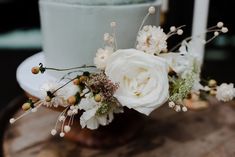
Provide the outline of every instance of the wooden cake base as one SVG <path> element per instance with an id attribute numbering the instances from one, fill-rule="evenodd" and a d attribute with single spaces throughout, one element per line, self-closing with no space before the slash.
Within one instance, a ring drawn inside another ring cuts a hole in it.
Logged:
<path id="1" fill-rule="evenodd" d="M 45 108 L 42 108 L 37 112 L 28 116 L 7 128 L 4 133 L 3 144 L 4 157 L 87 157 L 147 157 L 218 157 L 230 157 L 235 156 L 235 108 L 228 104 L 219 104 L 209 109 L 198 112 L 176 113 L 165 106 L 155 111 L 146 122 L 145 126 L 138 130 L 141 132 L 130 142 L 110 149 L 93 149 L 85 147 L 79 144 L 58 136 L 54 137 L 50 136 L 50 131 L 58 115 L 58 113 Z M 118 140 L 121 138 L 113 136 L 114 140 Z M 135 123 L 139 123 L 137 119 Z M 129 129 L 132 129 L 130 125 Z"/>

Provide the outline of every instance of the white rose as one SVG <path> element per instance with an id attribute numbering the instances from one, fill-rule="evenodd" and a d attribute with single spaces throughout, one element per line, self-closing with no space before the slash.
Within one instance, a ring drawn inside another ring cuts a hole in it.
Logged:
<path id="1" fill-rule="evenodd" d="M 166 102 L 168 98 L 169 94 L 168 72 L 168 68 L 167 64 L 164 59 L 159 57 L 148 54 L 138 50 L 132 49 L 127 49 L 123 50 L 119 50 L 112 55 L 108 61 L 107 66 L 105 70 L 106 75 L 114 82 L 119 83 L 119 87 L 114 95 L 122 105 L 136 110 L 144 114 L 149 115 L 152 111 L 160 106 Z"/>
<path id="2" fill-rule="evenodd" d="M 217 92 L 216 97 L 219 101 L 223 101 L 225 102 L 230 101 L 235 97 L 235 93 L 234 84 L 231 83 L 229 84 L 224 83 L 222 84 L 221 85 L 217 87 Z"/>

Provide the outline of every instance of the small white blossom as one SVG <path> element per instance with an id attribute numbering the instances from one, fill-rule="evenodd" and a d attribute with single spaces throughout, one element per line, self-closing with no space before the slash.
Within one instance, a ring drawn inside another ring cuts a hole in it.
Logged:
<path id="1" fill-rule="evenodd" d="M 55 91 L 64 84 L 60 83 L 52 82 L 50 82 L 42 85 L 40 89 L 41 93 L 40 97 L 43 104 L 44 105 L 48 107 L 56 107 L 61 106 L 65 107 L 69 105 L 68 104 L 66 100 L 72 95 L 75 95 L 79 90 L 78 86 L 75 85 L 71 83 L 60 89 L 61 90 Z M 51 101 L 46 101 L 47 93 L 49 90 L 54 96 L 55 97 L 51 98 Z M 52 92 L 56 91 L 55 93 Z"/>
<path id="2" fill-rule="evenodd" d="M 118 107 L 112 107 L 107 114 L 101 116 L 96 114 L 97 111 L 101 105 L 101 103 L 96 102 L 90 93 L 89 96 L 86 98 L 81 100 L 80 104 L 79 105 L 79 109 L 84 110 L 84 111 L 80 118 L 80 125 L 84 128 L 86 127 L 92 130 L 96 129 L 100 126 L 99 125 L 105 126 L 112 122 L 112 121 L 114 117 L 113 113 L 121 113 L 124 111 Z"/>
<path id="3" fill-rule="evenodd" d="M 217 87 L 217 92 L 216 97 L 219 101 L 223 101 L 225 102 L 230 101 L 235 97 L 235 93 L 234 84 L 231 83 L 229 84 L 224 83 L 222 84 L 221 85 Z"/>
<path id="4" fill-rule="evenodd" d="M 175 103 L 172 101 L 170 102 L 168 103 L 170 104 L 168 104 L 170 108 L 171 108 L 175 107 Z"/>
<path id="5" fill-rule="evenodd" d="M 94 59 L 94 63 L 98 69 L 103 70 L 105 69 L 107 62 L 108 58 L 112 55 L 113 51 L 114 51 L 112 47 L 106 47 L 103 49 L 100 48 L 100 50 L 99 48 L 96 54 L 96 57 Z"/>
<path id="6" fill-rule="evenodd" d="M 108 33 L 106 33 L 105 32 L 104 37 L 105 44 L 112 46 L 113 46 L 114 41 L 114 37 Z"/>
<path id="7" fill-rule="evenodd" d="M 183 106 L 182 109 L 183 112 L 187 112 L 188 111 L 187 107 Z"/>
<path id="8" fill-rule="evenodd" d="M 111 22 L 110 25 L 112 28 L 116 27 L 117 23 L 116 25 L 116 22 Z"/>
<path id="9" fill-rule="evenodd" d="M 164 30 L 160 27 L 153 26 L 147 25 L 149 26 L 144 26 L 144 27 L 139 33 L 137 39 L 137 49 L 145 52 L 149 54 L 155 55 L 159 55 L 161 51 L 162 51 L 167 48 L 167 43 L 166 41 L 168 37 L 163 31 Z"/>
<path id="10" fill-rule="evenodd" d="M 181 106 L 180 105 L 176 105 L 175 107 L 175 111 L 178 112 L 182 111 L 181 110 Z"/>

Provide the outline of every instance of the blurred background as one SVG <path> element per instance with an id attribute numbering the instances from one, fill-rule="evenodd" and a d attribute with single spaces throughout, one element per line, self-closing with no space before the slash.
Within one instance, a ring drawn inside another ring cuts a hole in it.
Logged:
<path id="1" fill-rule="evenodd" d="M 4 107 L 12 99 L 23 92 L 17 84 L 15 73 L 17 68 L 22 61 L 28 57 L 40 51 L 41 49 L 41 39 L 40 24 L 38 8 L 38 0 L 0 0 L 0 67 L 1 71 L 0 80 L 1 86 L 0 95 L 1 99 L 0 108 Z M 222 4 L 220 0 L 211 0 L 210 5 L 208 26 L 213 26 L 219 21 L 223 21 L 230 31 L 226 35 L 222 35 L 206 46 L 205 60 L 202 75 L 207 78 L 209 76 L 219 81 L 230 82 L 235 82 L 235 77 L 233 68 L 235 67 L 235 36 L 233 28 L 234 12 L 235 1 L 228 0 L 224 0 Z M 186 24 L 185 33 L 182 38 L 185 37 L 190 36 L 191 32 L 193 15 L 193 8 L 194 0 L 169 0 L 168 9 L 165 13 L 162 13 L 162 26 L 169 31 L 169 27 L 173 25 L 178 26 Z M 179 38 L 174 38 L 170 40 L 170 46 L 177 43 L 182 40 Z"/>

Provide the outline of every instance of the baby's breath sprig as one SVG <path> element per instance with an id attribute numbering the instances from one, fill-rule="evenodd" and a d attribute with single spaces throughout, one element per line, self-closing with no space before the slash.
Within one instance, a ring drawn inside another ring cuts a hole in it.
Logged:
<path id="1" fill-rule="evenodd" d="M 183 105 L 183 101 L 190 93 L 193 87 L 195 80 L 195 75 L 197 75 L 193 72 L 192 72 L 188 74 L 187 75 L 185 78 L 175 78 L 177 79 L 172 78 L 170 79 L 171 83 L 170 95 L 169 102 L 169 107 L 172 108 L 173 108 L 178 112 L 182 110 L 182 111 L 186 112 L 187 110 L 186 106 Z M 183 106 L 181 109 L 181 105 Z"/>

